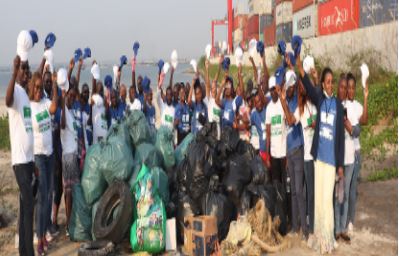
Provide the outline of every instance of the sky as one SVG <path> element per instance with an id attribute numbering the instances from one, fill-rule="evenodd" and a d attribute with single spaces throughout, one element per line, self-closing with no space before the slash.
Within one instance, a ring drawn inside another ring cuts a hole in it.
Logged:
<path id="1" fill-rule="evenodd" d="M 45 37 L 49 32 L 53 32 L 57 38 L 53 51 L 55 63 L 65 63 L 72 57 L 75 49 L 80 48 L 91 47 L 92 57 L 103 63 L 117 63 L 121 55 L 133 56 L 132 46 L 134 41 L 138 41 L 140 45 L 139 60 L 148 60 L 169 59 L 173 49 L 177 50 L 179 57 L 188 59 L 197 58 L 204 54 L 205 45 L 211 42 L 211 20 L 225 17 L 227 9 L 227 0 L 221 0 L 122 0 L 118 1 L 102 0 L 68 0 L 64 1 L 44 0 L 36 1 L 26 0 L 22 1 L 4 0 L 0 9 L 0 62 L 0 66 L 10 66 L 16 54 L 16 41 L 19 32 L 24 29 L 28 30 L 33 29 L 38 33 L 39 41 L 31 51 L 29 57 L 30 64 L 39 63 L 42 57 Z M 216 40 L 226 40 L 227 28 L 223 26 L 215 29 Z"/>

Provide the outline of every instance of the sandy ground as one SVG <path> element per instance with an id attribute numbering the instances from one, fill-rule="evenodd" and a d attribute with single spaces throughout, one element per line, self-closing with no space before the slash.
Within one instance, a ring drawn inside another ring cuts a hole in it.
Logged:
<path id="1" fill-rule="evenodd" d="M 340 242 L 338 248 L 332 255 L 397 255 L 398 251 L 397 230 L 398 222 L 397 218 L 398 214 L 398 184 L 397 180 L 391 180 L 387 181 L 371 183 L 363 182 L 359 185 L 359 199 L 357 211 L 357 221 L 354 234 L 350 245 Z M 16 223 L 18 208 L 18 190 L 11 167 L 9 152 L 0 151 L 0 213 L 6 223 L 6 227 L 0 226 L 0 255 L 18 255 L 18 251 L 14 247 L 14 239 L 16 228 Z M 79 243 L 70 242 L 65 235 L 65 216 L 64 207 L 61 206 L 59 221 L 61 225 L 61 233 L 51 245 L 49 255 L 76 255 Z M 293 237 L 289 238 L 292 247 L 276 255 L 316 255 L 318 254 L 307 248 L 305 244 L 301 243 L 299 237 Z M 128 241 L 119 246 L 119 254 L 126 255 L 131 254 Z"/>

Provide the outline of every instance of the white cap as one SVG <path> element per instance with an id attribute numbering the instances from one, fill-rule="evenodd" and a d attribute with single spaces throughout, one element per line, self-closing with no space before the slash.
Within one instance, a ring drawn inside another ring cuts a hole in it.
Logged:
<path id="1" fill-rule="evenodd" d="M 21 61 L 27 61 L 28 59 L 28 53 L 30 49 L 31 49 L 33 45 L 33 41 L 31 36 L 29 32 L 25 30 L 22 30 L 19 34 L 17 40 L 17 55 L 20 57 Z"/>
<path id="2" fill-rule="evenodd" d="M 100 79 L 100 71 L 99 67 L 97 63 L 93 64 L 93 65 L 91 69 L 91 72 L 93 76 L 96 80 Z"/>
<path id="3" fill-rule="evenodd" d="M 171 56 L 171 65 L 172 65 L 175 70 L 178 64 L 178 58 L 177 51 L 175 50 L 173 50 Z"/>
<path id="4" fill-rule="evenodd" d="M 50 69 L 50 72 L 53 73 L 54 69 L 54 63 L 53 65 L 54 61 L 53 52 L 51 48 L 46 50 L 45 49 L 43 56 L 45 59 L 46 60 L 45 65 L 46 66 L 48 65 Z"/>
<path id="5" fill-rule="evenodd" d="M 190 65 L 192 66 L 195 73 L 197 72 L 197 63 L 195 59 L 193 59 L 190 61 Z"/>
<path id="6" fill-rule="evenodd" d="M 308 55 L 308 57 L 307 55 L 303 61 L 303 68 L 306 73 L 309 73 L 311 69 L 313 69 L 315 66 L 314 62 L 314 58 Z"/>
<path id="7" fill-rule="evenodd" d="M 249 43 L 249 48 L 248 46 L 250 56 L 254 58 L 256 53 L 257 53 L 257 49 L 256 48 L 257 44 L 257 40 L 254 38 L 252 39 L 251 39 Z"/>
<path id="8" fill-rule="evenodd" d="M 211 54 L 212 46 L 209 44 L 208 43 L 205 49 L 206 58 L 209 59 Z"/>
<path id="9" fill-rule="evenodd" d="M 166 64 L 165 62 L 162 70 L 162 72 L 165 74 L 169 71 L 170 65 L 167 61 Z"/>
<path id="10" fill-rule="evenodd" d="M 237 66 L 241 64 L 242 64 L 243 58 L 243 51 L 241 47 L 237 47 L 235 50 L 234 55 L 235 55 L 236 63 Z"/>
<path id="11" fill-rule="evenodd" d="M 227 52 L 227 47 L 228 49 L 226 41 L 223 41 L 222 43 L 221 50 L 223 54 L 226 54 Z"/>
<path id="12" fill-rule="evenodd" d="M 114 82 L 115 83 L 117 78 L 119 67 L 116 65 L 114 65 L 113 68 L 113 72 L 114 78 L 113 76 Z"/>
<path id="13" fill-rule="evenodd" d="M 268 82 L 269 86 L 268 84 L 269 90 L 275 87 L 276 85 L 276 78 L 275 76 L 271 76 L 269 79 L 269 84 Z"/>
<path id="14" fill-rule="evenodd" d="M 64 68 L 60 68 L 57 73 L 57 83 L 60 88 L 66 91 L 68 91 L 69 87 L 69 83 L 67 75 L 67 70 Z"/>
<path id="15" fill-rule="evenodd" d="M 286 74 L 285 75 L 285 85 L 287 89 L 292 86 L 296 83 L 297 79 L 295 72 L 292 70 L 287 70 Z"/>
<path id="16" fill-rule="evenodd" d="M 362 76 L 361 78 L 362 80 L 362 85 L 364 89 L 366 86 L 366 80 L 368 79 L 369 75 L 369 69 L 367 65 L 368 64 L 363 63 L 360 68 Z"/>

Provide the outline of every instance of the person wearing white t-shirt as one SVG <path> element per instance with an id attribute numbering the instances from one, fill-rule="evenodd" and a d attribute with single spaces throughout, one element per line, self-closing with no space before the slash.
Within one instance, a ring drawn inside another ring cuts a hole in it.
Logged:
<path id="1" fill-rule="evenodd" d="M 72 204 L 72 186 L 80 181 L 80 173 L 78 163 L 78 157 L 77 153 L 78 148 L 77 141 L 77 128 L 76 121 L 73 116 L 71 110 L 73 102 L 76 92 L 74 87 L 65 92 L 66 91 L 62 89 L 62 97 L 61 134 L 61 141 L 63 150 L 62 153 L 63 179 L 64 192 L 65 202 L 65 208 L 67 221 L 66 223 L 67 229 L 67 233 L 71 214 Z"/>
<path id="2" fill-rule="evenodd" d="M 271 78 L 269 81 L 269 89 L 271 93 L 272 101 L 268 105 L 266 111 L 266 150 L 270 153 L 271 159 L 267 159 L 267 166 L 271 173 L 272 180 L 285 184 L 283 177 L 285 176 L 286 156 L 286 134 L 285 115 L 275 87 L 278 86 L 274 83 L 270 83 Z"/>
<path id="3" fill-rule="evenodd" d="M 93 143 L 97 143 L 102 140 L 106 136 L 108 128 L 106 116 L 106 111 L 104 99 L 103 94 L 103 86 L 101 81 L 96 82 L 94 78 L 93 78 L 95 86 L 95 90 L 93 90 L 93 94 L 91 97 L 91 103 L 92 109 L 91 113 L 92 115 L 93 137 Z"/>
<path id="4" fill-rule="evenodd" d="M 34 73 L 30 82 L 30 88 L 29 97 L 31 101 L 31 112 L 34 141 L 34 153 L 35 165 L 38 169 L 39 173 L 38 201 L 36 213 L 36 232 L 38 239 L 38 251 L 43 251 L 46 246 L 47 248 L 46 232 L 49 228 L 50 218 L 51 201 L 52 197 L 49 195 L 53 192 L 50 189 L 52 174 L 54 170 L 54 163 L 51 116 L 55 114 L 57 107 L 58 96 L 57 91 L 56 78 L 53 77 L 52 101 L 43 96 L 43 82 L 41 74 L 36 72 Z"/>
<path id="5" fill-rule="evenodd" d="M 209 70 L 209 60 L 205 60 L 205 71 L 206 73 L 205 78 L 206 82 L 205 80 L 206 95 L 205 100 L 207 102 L 208 110 L 207 108 L 209 122 L 213 122 L 216 123 L 217 127 L 217 139 L 220 139 L 221 129 L 221 115 L 222 111 L 220 107 L 216 103 L 216 98 L 218 93 L 218 87 L 217 83 L 221 68 L 221 62 L 219 62 L 218 72 L 216 73 L 216 77 L 212 81 L 212 85 L 210 85 Z M 220 59 L 223 60 L 223 58 Z"/>
<path id="6" fill-rule="evenodd" d="M 363 107 L 359 102 L 355 100 L 356 86 L 356 79 L 350 72 L 347 76 L 347 99 L 344 104 L 347 110 L 348 119 L 352 127 L 352 128 L 359 125 L 366 125 L 368 122 L 368 109 L 367 105 L 369 92 L 368 88 L 368 84 L 367 80 L 366 80 L 363 92 L 364 98 L 363 103 Z M 355 219 L 355 215 L 357 196 L 357 186 L 359 173 L 361 165 L 360 146 L 359 136 L 354 137 L 354 132 L 352 129 L 352 135 L 354 143 L 355 155 L 353 174 L 351 180 L 349 193 L 348 212 L 347 221 L 349 234 L 353 229 L 353 224 Z M 348 126 L 349 130 L 351 128 Z"/>
<path id="7" fill-rule="evenodd" d="M 165 126 L 169 127 L 173 132 L 174 130 L 174 126 L 175 108 L 173 105 L 173 96 L 172 87 L 168 86 L 166 90 L 166 94 L 163 93 L 162 84 L 160 80 L 158 87 L 157 94 L 157 102 L 158 106 L 161 111 L 161 126 Z M 145 84 L 143 79 L 143 81 L 143 87 Z"/>
<path id="8" fill-rule="evenodd" d="M 34 172 L 34 159 L 33 146 L 34 140 L 33 136 L 30 101 L 26 92 L 30 74 L 30 69 L 26 52 L 23 61 L 19 55 L 14 58 L 12 75 L 7 88 L 5 100 L 7 108 L 9 121 L 9 128 L 11 147 L 11 159 L 12 165 L 20 193 L 19 200 L 19 210 L 20 208 L 18 233 L 19 235 L 19 251 L 20 255 L 34 255 L 33 242 L 33 211 L 34 205 L 32 183 Z"/>
<path id="9" fill-rule="evenodd" d="M 132 85 L 129 89 L 129 101 L 128 99 L 127 105 L 130 111 L 137 110 L 143 111 L 143 107 L 140 100 L 136 97 L 137 95 L 135 86 Z"/>

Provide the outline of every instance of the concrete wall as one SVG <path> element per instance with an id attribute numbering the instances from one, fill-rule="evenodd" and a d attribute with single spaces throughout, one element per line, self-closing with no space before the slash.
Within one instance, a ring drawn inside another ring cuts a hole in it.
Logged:
<path id="1" fill-rule="evenodd" d="M 398 71 L 398 21 L 388 23 L 346 32 L 324 36 L 305 39 L 302 48 L 302 55 L 309 54 L 315 57 L 316 59 L 329 57 L 332 61 L 329 61 L 329 66 L 334 69 L 338 68 L 343 69 L 347 68 L 348 57 L 365 51 L 372 50 L 375 54 L 374 63 L 380 65 L 390 71 Z M 274 46 L 265 48 L 267 65 L 271 65 L 274 60 L 277 56 L 277 48 Z M 244 54 L 244 65 L 250 65 L 247 51 Z M 254 60 L 257 64 L 261 62 L 258 53 Z M 234 56 L 230 56 L 232 65 L 236 63 Z M 212 59 L 210 63 L 217 63 L 217 59 Z M 287 43 L 287 48 L 291 49 L 290 43 Z M 373 65 L 373 63 L 368 63 L 368 65 Z"/>

